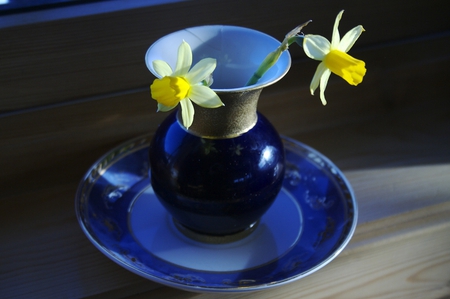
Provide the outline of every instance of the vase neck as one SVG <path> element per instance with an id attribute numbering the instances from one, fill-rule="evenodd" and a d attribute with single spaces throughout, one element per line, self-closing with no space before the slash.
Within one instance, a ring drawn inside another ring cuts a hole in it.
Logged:
<path id="1" fill-rule="evenodd" d="M 250 130 L 256 123 L 258 118 L 257 113 L 257 105 L 262 88 L 239 91 L 225 91 L 217 92 L 225 106 L 217 108 L 205 108 L 195 105 L 195 112 L 194 121 L 187 131 L 192 134 L 199 136 L 203 138 L 218 139 L 233 138 L 243 134 Z M 178 111 L 177 118 L 181 122 L 181 111 Z"/>

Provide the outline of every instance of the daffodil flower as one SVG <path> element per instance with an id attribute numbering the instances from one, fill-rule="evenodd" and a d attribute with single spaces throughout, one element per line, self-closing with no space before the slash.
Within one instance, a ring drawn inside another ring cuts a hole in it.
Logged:
<path id="1" fill-rule="evenodd" d="M 150 86 L 152 98 L 158 102 L 158 111 L 168 111 L 176 107 L 180 102 L 183 126 L 189 128 L 192 124 L 194 117 L 194 109 L 193 102 L 202 107 L 209 108 L 216 108 L 224 105 L 217 94 L 209 87 L 212 83 L 212 73 L 216 66 L 216 60 L 211 58 L 206 58 L 199 61 L 191 70 L 192 60 L 192 52 L 188 43 L 183 41 L 179 47 L 175 70 L 174 72 L 167 62 L 160 60 L 156 60 L 152 62 L 154 70 L 161 77 L 154 80 L 153 84 Z"/>
<path id="2" fill-rule="evenodd" d="M 311 94 L 313 95 L 320 83 L 320 97 L 323 105 L 327 105 L 324 93 L 331 71 L 345 80 L 350 84 L 355 86 L 362 82 L 366 70 L 364 61 L 358 60 L 347 54 L 356 41 L 364 30 L 361 25 L 357 26 L 345 34 L 341 40 L 338 28 L 339 22 L 344 11 L 342 11 L 337 15 L 334 26 L 331 43 L 325 38 L 319 35 L 305 35 L 303 42 L 303 48 L 307 56 L 315 60 L 321 61 L 317 68 L 310 85 Z"/>

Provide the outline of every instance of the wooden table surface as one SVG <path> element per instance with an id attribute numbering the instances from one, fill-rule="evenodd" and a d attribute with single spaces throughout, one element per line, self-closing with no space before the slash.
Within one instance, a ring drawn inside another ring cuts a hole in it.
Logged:
<path id="1" fill-rule="evenodd" d="M 341 254 L 328 265 L 307 277 L 280 287 L 253 293 L 227 294 L 198 294 L 167 287 L 140 277 L 117 265 L 97 250 L 88 240 L 78 225 L 74 209 L 74 198 L 77 185 L 88 168 L 108 150 L 127 140 L 153 131 L 167 114 L 154 112 L 155 104 L 149 97 L 148 86 L 140 85 L 125 92 L 103 92 L 97 97 L 74 96 L 59 103 L 29 104 L 34 100 L 32 91 L 18 88 L 14 94 L 8 87 L 17 83 L 0 76 L 3 90 L 9 93 L 0 110 L 0 188 L 0 298 L 346 298 L 450 298 L 450 91 L 448 79 L 450 75 L 450 37 L 448 22 L 436 34 L 417 39 L 386 41 L 382 47 L 368 43 L 354 52 L 355 56 L 366 61 L 368 72 L 362 84 L 355 89 L 333 75 L 326 92 L 329 104 L 323 108 L 318 97 L 309 95 L 308 84 L 317 63 L 303 58 L 296 58 L 289 74 L 281 82 L 263 91 L 258 109 L 272 121 L 280 133 L 308 144 L 328 157 L 342 170 L 354 189 L 359 207 L 359 221 L 353 238 Z M 39 82 L 32 83 L 38 94 L 52 93 L 53 88 L 42 83 L 58 79 L 56 75 L 50 78 L 51 66 Z M 23 69 L 11 62 L 11 73 L 19 74 Z M 17 31 L 0 31 L 0 36 L 16 36 Z M 14 61 L 17 52 L 10 51 L 8 61 Z M 75 90 L 77 85 L 72 82 L 67 85 Z M 396 7 L 401 8 L 401 1 L 394 1 Z M 37 31 L 47 29 L 43 24 Z M 92 70 L 97 69 L 94 60 Z"/>

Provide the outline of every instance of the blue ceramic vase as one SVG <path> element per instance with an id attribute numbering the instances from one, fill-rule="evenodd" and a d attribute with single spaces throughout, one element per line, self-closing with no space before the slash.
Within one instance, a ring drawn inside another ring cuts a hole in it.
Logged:
<path id="1" fill-rule="evenodd" d="M 156 59 L 161 59 L 175 65 L 177 47 L 183 39 L 188 42 L 193 50 L 194 64 L 201 59 L 207 57 L 216 58 L 217 64 L 212 87 L 226 106 L 212 109 L 195 106 L 195 117 L 192 125 L 188 130 L 181 125 L 181 111 L 174 111 L 162 122 L 155 133 L 149 153 L 151 183 L 154 191 L 163 206 L 169 211 L 177 227 L 189 236 L 202 236 L 217 237 L 249 234 L 256 226 L 259 219 L 271 206 L 281 188 L 285 169 L 283 144 L 276 130 L 264 116 L 257 112 L 257 104 L 263 88 L 276 82 L 284 76 L 290 67 L 290 55 L 285 51 L 277 63 L 257 84 L 250 86 L 243 86 L 267 54 L 277 48 L 280 42 L 263 33 L 246 28 L 231 26 L 201 26 L 187 29 L 165 36 L 150 47 L 146 56 L 147 67 L 156 75 L 150 62 Z"/>

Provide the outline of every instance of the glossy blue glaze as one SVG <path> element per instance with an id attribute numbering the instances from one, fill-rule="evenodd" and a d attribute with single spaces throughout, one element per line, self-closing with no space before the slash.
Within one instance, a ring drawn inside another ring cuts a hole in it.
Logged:
<path id="1" fill-rule="evenodd" d="M 226 139 L 204 139 L 189 133 L 178 124 L 175 111 L 159 127 L 150 146 L 149 157 L 152 187 L 163 205 L 179 223 L 196 232 L 212 235 L 224 235 L 236 233 L 245 229 L 258 220 L 272 204 L 281 188 L 284 174 L 284 151 L 283 144 L 277 132 L 266 118 L 259 113 L 257 123 L 250 131 L 238 137 Z"/>

